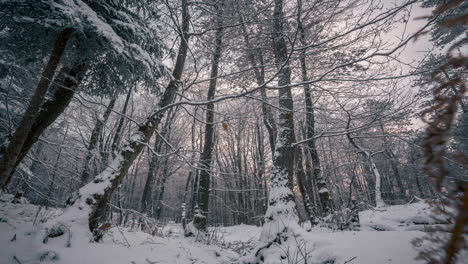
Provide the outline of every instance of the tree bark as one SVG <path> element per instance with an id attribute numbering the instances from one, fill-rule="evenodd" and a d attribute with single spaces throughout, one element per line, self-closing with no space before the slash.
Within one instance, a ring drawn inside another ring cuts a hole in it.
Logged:
<path id="1" fill-rule="evenodd" d="M 313 207 L 309 193 L 310 192 L 307 186 L 306 175 L 304 168 L 303 161 L 303 153 L 301 148 L 297 146 L 295 152 L 295 163 L 296 176 L 298 185 L 302 198 L 306 214 L 311 223 L 314 223 L 314 214 Z"/>
<path id="2" fill-rule="evenodd" d="M 306 109 L 306 117 L 305 121 L 307 130 L 306 131 L 307 145 L 311 158 L 313 169 L 313 175 L 308 175 L 308 179 L 309 197 L 314 195 L 310 193 L 312 190 L 312 176 L 314 177 L 317 183 L 319 198 L 323 214 L 326 215 L 330 213 L 330 205 L 329 190 L 327 187 L 326 181 L 323 179 L 320 161 L 315 141 L 315 115 L 310 86 L 306 83 L 309 81 L 306 63 L 306 49 L 303 49 L 300 55 L 300 60 L 302 80 L 304 83 L 303 87 Z M 306 35 L 305 30 L 302 24 L 301 11 L 301 6 L 299 6 L 298 18 L 297 21 L 301 44 L 306 47 Z"/>
<path id="3" fill-rule="evenodd" d="M 162 149 L 163 144 L 163 140 L 170 132 L 170 124 L 172 123 L 174 115 L 169 114 L 162 131 L 161 134 L 156 136 L 154 147 L 153 149 L 156 153 L 152 153 L 151 159 L 150 161 L 149 168 L 141 200 L 141 212 L 148 215 L 153 211 L 152 202 L 154 197 L 154 191 L 156 176 L 156 171 L 160 158 L 157 153 L 160 153 Z"/>
<path id="4" fill-rule="evenodd" d="M 159 185 L 159 191 L 156 196 L 155 199 L 156 206 L 155 207 L 155 217 L 156 219 L 160 219 L 162 211 L 162 200 L 164 196 L 166 182 L 170 175 L 169 174 L 169 167 L 168 163 L 169 161 L 169 157 L 165 157 L 163 168 L 163 170 L 160 176 Z"/>
<path id="5" fill-rule="evenodd" d="M 125 117 L 120 115 L 116 131 L 113 138 L 111 148 L 111 152 L 112 158 L 115 158 L 115 152 L 118 148 L 121 139 L 121 135 L 125 119 Z M 133 86 L 129 88 L 122 110 L 122 115 L 125 115 L 127 111 L 129 100 L 130 102 L 131 95 L 133 90 Z"/>
<path id="6" fill-rule="evenodd" d="M 81 185 L 86 184 L 89 178 L 90 172 L 90 164 L 93 157 L 94 153 L 93 153 L 97 146 L 98 140 L 107 121 L 111 113 L 113 108 L 114 108 L 117 97 L 115 94 L 110 101 L 102 117 L 102 119 L 98 116 L 96 120 L 96 124 L 91 134 L 90 140 L 88 146 L 85 158 L 83 169 L 81 176 Z"/>
<path id="7" fill-rule="evenodd" d="M 10 175 L 14 169 L 24 144 L 32 127 L 38 116 L 41 105 L 56 71 L 59 63 L 63 55 L 68 41 L 75 29 L 65 28 L 59 35 L 54 45 L 51 55 L 44 69 L 39 82 L 26 110 L 20 123 L 15 132 L 12 136 L 8 145 L 4 152 L 0 161 L 0 188 L 5 188 L 10 179 Z"/>
<path id="8" fill-rule="evenodd" d="M 200 166 L 202 169 L 200 170 L 197 203 L 200 212 L 194 215 L 194 226 L 199 230 L 204 232 L 206 231 L 209 206 L 210 187 L 211 175 L 211 168 L 215 129 L 214 120 L 214 103 L 208 103 L 206 109 L 204 143 L 203 151 L 200 156 Z M 223 24 L 223 2 L 221 1 L 215 5 L 216 13 L 216 27 L 214 49 L 212 57 L 210 79 L 207 95 L 207 101 L 212 100 L 215 96 L 219 66 L 219 61 L 221 56 L 222 50 Z"/>
<path id="9" fill-rule="evenodd" d="M 293 102 L 290 84 L 291 82 L 291 74 L 289 63 L 288 51 L 283 29 L 284 17 L 282 0 L 274 0 L 273 27 L 273 42 L 276 60 L 278 67 L 278 95 L 279 99 L 278 132 L 275 148 L 272 170 L 270 180 L 269 202 L 267 211 L 265 215 L 265 223 L 260 237 L 260 241 L 270 244 L 274 242 L 281 243 L 285 237 L 299 229 L 297 213 L 292 188 L 292 179 L 294 171 L 294 149 L 293 142 L 295 142 L 293 111 L 294 111 Z M 271 255 L 271 260 L 269 255 L 263 255 L 263 251 L 259 250 L 256 255 L 258 262 L 280 262 L 275 255 Z"/>

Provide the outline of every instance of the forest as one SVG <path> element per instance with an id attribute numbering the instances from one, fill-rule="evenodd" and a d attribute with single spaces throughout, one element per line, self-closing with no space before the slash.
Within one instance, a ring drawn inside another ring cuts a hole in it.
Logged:
<path id="1" fill-rule="evenodd" d="M 0 0 L 0 264 L 46 263 L 125 263 L 130 264 L 179 263 L 300 264 L 463 263 L 468 259 L 468 104 L 466 93 L 468 66 L 468 1 L 462 0 Z"/>

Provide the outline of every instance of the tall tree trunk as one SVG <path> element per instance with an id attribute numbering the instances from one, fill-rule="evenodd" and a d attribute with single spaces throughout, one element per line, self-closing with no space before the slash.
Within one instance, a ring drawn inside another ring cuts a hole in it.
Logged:
<path id="1" fill-rule="evenodd" d="M 187 178 L 184 190 L 182 208 L 182 215 L 181 217 L 182 227 L 185 229 L 187 222 L 187 217 L 188 213 L 187 206 L 187 197 L 191 190 L 190 191 L 190 186 L 192 182 L 192 180 L 193 170 L 190 170 L 190 171 Z"/>
<path id="2" fill-rule="evenodd" d="M 155 153 L 152 153 L 151 159 L 149 164 L 149 168 L 146 181 L 144 185 L 144 188 L 141 200 L 141 212 L 148 215 L 153 211 L 152 203 L 154 194 L 153 195 L 155 185 L 156 175 L 156 171 L 160 158 L 158 155 L 161 151 L 163 145 L 163 141 L 166 136 L 170 133 L 170 126 L 175 116 L 176 116 L 174 111 L 173 114 L 169 113 L 167 117 L 163 128 L 161 134 L 156 136 L 155 141 L 154 147 L 153 149 Z"/>
<path id="3" fill-rule="evenodd" d="M 209 204 L 211 168 L 215 129 L 214 120 L 214 103 L 207 103 L 206 110 L 204 144 L 203 150 L 200 156 L 200 170 L 197 203 L 200 212 L 194 215 L 193 221 L 196 228 L 201 231 L 206 232 Z M 214 98 L 216 90 L 219 62 L 221 56 L 222 50 L 223 22 L 223 0 L 215 4 L 216 14 L 216 27 L 214 49 L 211 64 L 211 70 L 209 86 L 207 96 L 207 101 L 211 100 Z"/>
<path id="4" fill-rule="evenodd" d="M 102 237 L 104 231 L 101 225 L 106 219 L 105 209 L 114 191 L 119 185 L 134 161 L 144 148 L 154 132 L 164 117 L 166 107 L 174 101 L 176 93 L 180 85 L 180 81 L 184 67 L 188 48 L 189 12 L 188 14 L 187 0 L 181 0 L 182 14 L 182 26 L 180 30 L 181 42 L 179 48 L 177 57 L 173 72 L 173 79 L 170 81 L 157 105 L 156 109 L 144 123 L 140 125 L 137 131 L 135 132 L 116 157 L 103 172 L 98 175 L 94 180 L 81 188 L 76 195 L 72 197 L 67 201 L 70 206 L 62 215 L 54 220 L 55 224 L 61 221 L 70 221 L 71 214 L 75 218 L 80 217 L 79 221 L 87 221 L 89 224 L 89 228 L 93 235 L 95 241 L 99 241 Z"/>
<path id="5" fill-rule="evenodd" d="M 306 181 L 306 174 L 304 169 L 303 160 L 303 153 L 301 148 L 300 147 L 296 147 L 295 154 L 295 167 L 297 182 L 304 206 L 305 211 L 307 215 L 307 218 L 312 222 L 310 223 L 314 223 L 314 216 L 313 207 L 309 193 L 313 194 L 310 190 Z"/>
<path id="6" fill-rule="evenodd" d="M 97 146 L 98 140 L 107 121 L 115 105 L 117 97 L 115 94 L 110 101 L 101 119 L 98 115 L 96 120 L 96 124 L 91 134 L 90 140 L 88 145 L 84 164 L 83 169 L 80 180 L 82 185 L 86 184 L 89 178 L 90 172 L 90 164 L 92 159 L 95 154 L 95 150 Z"/>
<path id="7" fill-rule="evenodd" d="M 164 163 L 163 166 L 163 170 L 160 176 L 160 180 L 158 181 L 159 185 L 159 192 L 158 192 L 156 197 L 155 198 L 155 217 L 156 219 L 160 219 L 162 211 L 162 200 L 164 196 L 166 182 L 170 175 L 169 174 L 169 164 L 168 166 L 169 161 L 169 157 L 165 157 Z"/>
<path id="8" fill-rule="evenodd" d="M 273 27 L 273 41 L 276 60 L 278 67 L 278 95 L 279 99 L 278 132 L 275 148 L 272 170 L 270 180 L 269 202 L 267 211 L 265 215 L 265 223 L 260 238 L 261 241 L 270 245 L 275 242 L 280 244 L 297 230 L 299 230 L 297 212 L 292 189 L 292 179 L 294 171 L 294 149 L 293 142 L 295 142 L 293 110 L 294 112 L 293 102 L 290 84 L 291 82 L 291 75 L 288 58 L 288 51 L 283 29 L 284 17 L 282 0 L 274 0 Z M 268 255 L 261 250 L 257 250 L 256 258 L 258 262 L 276 263 L 281 261 L 276 254 Z"/>
<path id="9" fill-rule="evenodd" d="M 307 145 L 311 158 L 313 169 L 313 176 L 317 183 L 319 198 L 323 214 L 326 215 L 330 213 L 330 203 L 329 190 L 322 174 L 321 166 L 315 140 L 315 115 L 310 86 L 306 83 L 309 81 L 306 62 L 306 49 L 303 49 L 300 55 L 300 60 L 302 80 L 304 83 L 303 87 L 306 107 L 306 117 L 305 121 L 307 130 L 306 129 Z M 297 21 L 301 44 L 306 47 L 306 34 L 302 22 L 301 6 L 302 2 L 300 1 Z M 309 182 L 308 183 L 309 191 L 312 191 L 312 175 L 308 175 Z M 314 195 L 309 193 L 310 197 Z"/>
<path id="10" fill-rule="evenodd" d="M 142 214 L 146 214 L 149 216 L 153 211 L 153 199 L 154 193 L 153 193 L 156 181 L 158 163 L 159 163 L 160 159 L 158 155 L 161 151 L 162 141 L 159 137 L 159 135 L 156 135 L 153 151 L 157 153 L 152 153 L 149 165 L 146 182 L 145 182 L 140 206 Z M 162 136 L 165 136 L 165 133 L 162 133 Z"/>
<path id="11" fill-rule="evenodd" d="M 17 128 L 11 138 L 9 143 L 4 152 L 0 161 L 0 188 L 5 188 L 10 179 L 10 175 L 14 169 L 22 148 L 26 140 L 34 122 L 36 121 L 41 105 L 56 71 L 59 63 L 63 55 L 68 41 L 75 29 L 65 28 L 59 35 L 55 43 L 50 57 L 43 71 L 39 82 L 24 114 Z"/>
<path id="12" fill-rule="evenodd" d="M 185 206 L 184 204 L 185 215 L 183 219 L 183 228 L 185 229 L 186 224 L 189 222 L 192 217 L 195 201 L 194 203 L 195 193 L 195 189 L 194 187 L 197 180 L 197 170 L 194 165 L 196 158 L 196 139 L 195 134 L 197 125 L 196 119 L 198 108 L 195 108 L 193 114 L 193 121 L 191 127 L 191 146 L 192 154 L 190 160 L 190 166 L 192 167 L 189 172 L 188 178 L 186 184 L 184 196 L 184 200 Z"/>
<path id="13" fill-rule="evenodd" d="M 264 192 L 267 188 L 264 183 L 266 178 L 266 165 L 265 160 L 264 139 L 263 132 L 260 127 L 259 123 L 257 121 L 256 127 L 257 137 L 258 167 L 257 180 L 259 188 L 257 196 L 261 198 L 261 200 L 256 200 L 258 206 L 257 210 L 257 214 L 264 214 L 266 210 L 266 202 L 265 200 L 267 197 Z"/>

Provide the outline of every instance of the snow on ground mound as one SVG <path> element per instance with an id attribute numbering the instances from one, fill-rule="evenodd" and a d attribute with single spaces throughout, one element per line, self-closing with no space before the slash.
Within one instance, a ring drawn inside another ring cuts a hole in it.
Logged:
<path id="1" fill-rule="evenodd" d="M 305 238 L 308 244 L 307 248 L 310 258 L 308 263 L 331 263 L 340 264 L 344 263 L 361 264 L 370 264 L 393 263 L 403 264 L 424 263 L 421 261 L 416 261 L 417 252 L 411 243 L 414 238 L 422 236 L 425 233 L 416 231 L 390 231 L 386 232 L 372 231 L 344 231 L 340 232 L 310 232 Z"/>
<path id="2" fill-rule="evenodd" d="M 415 238 L 423 236 L 425 233 L 417 230 L 425 230 L 421 227 L 437 223 L 432 219 L 429 205 L 425 201 L 412 204 L 381 207 L 377 210 L 368 210 L 360 213 L 361 231 L 333 231 L 324 227 L 315 227 L 309 232 L 278 249 L 284 253 L 284 263 L 301 263 L 306 256 L 307 263 L 318 264 L 328 263 L 341 264 L 345 263 L 354 264 L 374 264 L 389 263 L 408 264 L 425 263 L 415 259 L 418 253 L 411 242 Z M 233 244 L 237 241 L 244 242 L 258 238 L 261 231 L 261 227 L 241 225 L 223 228 L 224 240 Z"/>
<path id="3" fill-rule="evenodd" d="M 90 233 L 85 226 L 73 226 L 71 237 L 67 234 L 51 239 L 45 245 L 36 235 L 38 229 L 32 224 L 39 207 L 29 204 L 13 204 L 9 202 L 0 202 L 0 218 L 7 221 L 0 221 L 0 263 L 10 264 L 55 263 L 78 264 L 100 264 L 105 263 L 120 264 L 147 264 L 151 263 L 166 264 L 184 264 L 192 263 L 209 264 L 232 263 L 237 260 L 238 255 L 232 251 L 195 242 L 190 238 L 184 238 L 181 234 L 180 228 L 175 223 L 171 223 L 163 230 L 168 237 L 152 236 L 142 232 L 119 227 L 112 227 L 104 237 L 102 243 L 91 243 Z M 60 212 L 56 209 L 54 215 Z"/>
<path id="4" fill-rule="evenodd" d="M 359 213 L 361 228 L 361 230 L 377 230 L 381 231 L 404 230 L 419 230 L 424 231 L 427 225 L 442 224 L 431 217 L 432 214 L 431 209 L 429 204 L 423 201 L 411 204 L 388 206 L 372 210 L 367 210 Z"/>
<path id="5" fill-rule="evenodd" d="M 299 238 L 295 239 L 291 242 L 279 247 L 277 250 L 284 253 L 283 257 L 285 257 L 284 263 L 304 263 L 302 259 L 307 258 L 307 263 L 312 264 L 322 264 L 327 263 L 342 264 L 346 263 L 353 264 L 380 264 L 384 263 L 407 264 L 414 264 L 425 263 L 415 259 L 418 253 L 411 242 L 414 238 L 421 237 L 425 233 L 418 231 L 388 231 L 384 232 L 378 231 L 334 231 L 324 228 L 315 228 L 310 232 L 306 233 Z M 236 238 L 243 238 L 247 237 L 251 234 L 259 234 L 262 228 L 253 226 L 243 229 L 244 225 L 239 227 L 226 228 L 237 230 L 231 238 L 226 232 L 226 240 L 234 243 Z"/>

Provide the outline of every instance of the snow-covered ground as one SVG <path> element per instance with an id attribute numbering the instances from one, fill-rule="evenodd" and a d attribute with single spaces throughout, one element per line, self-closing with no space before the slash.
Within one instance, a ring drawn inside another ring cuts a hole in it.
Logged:
<path id="1" fill-rule="evenodd" d="M 414 238 L 423 236 L 427 227 L 435 223 L 431 215 L 431 208 L 425 201 L 404 205 L 388 206 L 376 209 L 363 211 L 359 213 L 361 227 L 359 231 L 334 231 L 321 227 L 315 227 L 309 232 L 304 234 L 304 241 L 297 241 L 298 245 L 304 249 L 299 255 L 303 254 L 309 257 L 308 263 L 334 263 L 367 264 L 396 263 L 401 264 L 424 263 L 420 260 L 415 260 L 417 252 L 411 242 Z M 260 235 L 261 227 L 240 225 L 224 228 L 223 233 L 224 240 L 229 243 L 256 241 Z M 288 258 L 302 258 L 299 256 L 288 256 Z"/>
<path id="2" fill-rule="evenodd" d="M 114 227 L 105 235 L 102 243 L 90 243 L 89 232 L 85 229 L 81 232 L 73 232 L 71 238 L 67 235 L 52 239 L 45 245 L 34 235 L 37 230 L 32 224 L 39 207 L 31 204 L 13 204 L 4 200 L 0 202 L 0 264 L 60 263 L 69 264 L 156 264 L 183 264 L 190 263 L 209 264 L 232 263 L 238 259 L 238 253 L 212 245 L 207 245 L 195 242 L 193 238 L 184 238 L 178 225 L 169 225 L 163 228 L 162 233 L 165 237 L 154 236 L 138 231 Z M 37 223 L 44 222 L 40 219 L 48 219 L 54 215 L 61 214 L 59 210 L 43 210 L 38 217 Z M 66 244 L 70 238 L 70 247 Z M 39 262 L 42 255 L 43 261 Z"/>
<path id="3" fill-rule="evenodd" d="M 52 239 L 45 245 L 35 237 L 34 219 L 39 223 L 60 213 L 59 210 L 44 210 L 36 217 L 38 206 L 25 203 L 14 204 L 5 200 L 0 200 L 0 264 L 38 263 L 42 254 L 45 263 L 89 264 L 118 263 L 134 264 L 163 263 L 210 263 L 236 263 L 239 255 L 228 248 L 241 252 L 246 250 L 256 242 L 260 234 L 261 227 L 242 225 L 215 229 L 219 246 L 202 244 L 191 238 L 184 238 L 180 226 L 172 223 L 161 230 L 165 237 L 154 236 L 138 231 L 115 227 L 111 228 L 102 243 L 90 243 L 90 237 L 84 226 L 83 232 L 73 232 L 71 237 L 63 236 L 58 239 Z M 401 264 L 424 263 L 414 259 L 418 253 L 411 243 L 412 239 L 423 236 L 424 225 L 433 224 L 428 205 L 422 202 L 412 204 L 382 207 L 377 210 L 369 210 L 360 213 L 361 231 L 334 231 L 324 228 L 314 228 L 309 232 L 304 232 L 303 240 L 296 242 L 303 251 L 294 256 L 288 256 L 289 263 L 293 263 L 303 255 L 307 255 L 310 263 L 334 263 L 365 264 L 396 263 Z M 68 240 L 71 245 L 67 248 Z M 43 253 L 50 250 L 49 254 Z M 287 258 L 283 263 L 288 263 Z"/>
<path id="4" fill-rule="evenodd" d="M 428 226 L 436 224 L 444 224 L 436 221 L 431 215 L 431 207 L 426 203 L 421 201 L 416 203 L 400 205 L 389 206 L 372 210 L 364 211 L 360 213 L 360 218 L 361 230 L 371 230 L 394 231 L 425 231 Z"/>

